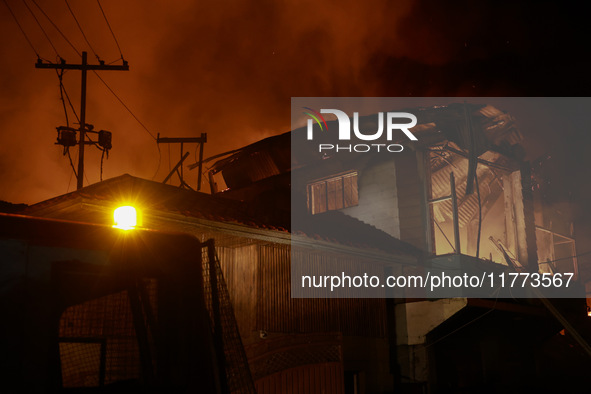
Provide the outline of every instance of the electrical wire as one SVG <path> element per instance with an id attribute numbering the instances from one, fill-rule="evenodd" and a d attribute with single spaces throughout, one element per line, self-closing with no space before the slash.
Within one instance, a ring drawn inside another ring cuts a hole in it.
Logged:
<path id="1" fill-rule="evenodd" d="M 64 92 L 71 106 L 72 105 L 70 101 L 64 86 L 63 83 L 63 75 L 65 70 L 61 69 L 61 74 L 56 68 L 56 73 L 58 77 L 60 85 L 60 98 L 62 102 L 65 115 L 66 119 L 66 124 L 69 128 L 69 123 L 67 110 L 64 99 Z M 68 156 L 70 166 L 71 166 L 73 174 L 77 180 L 78 176 L 75 167 L 73 163 L 68 146 L 68 147 L 64 147 L 64 152 L 63 154 Z M 69 190 L 72 178 L 72 173 L 68 182 L 67 193 Z M 79 118 L 72 108 L 77 119 Z"/>
<path id="2" fill-rule="evenodd" d="M 4 4 L 5 4 L 9 11 L 19 28 L 29 45 L 34 52 L 38 59 L 42 59 L 38 51 L 36 50 L 28 36 L 21 25 L 13 12 L 11 8 L 8 4 L 6 0 L 3 0 Z"/>
<path id="3" fill-rule="evenodd" d="M 69 118 L 64 96 L 65 95 L 71 109 L 80 124 L 79 118 L 73 106 L 63 82 L 64 69 L 59 72 L 56 68 L 56 73 L 59 81 L 60 91 L 60 98 L 66 120 L 67 127 L 69 127 Z M 27 4 L 26 0 L 21 0 L 35 21 L 59 59 L 63 59 L 59 53 L 56 47 L 30 6 Z M 3 0 L 9 11 L 26 40 L 38 59 L 47 60 L 42 58 L 17 18 L 12 9 L 7 2 L 7 0 Z M 31 0 L 37 8 L 79 56 L 82 55 L 72 43 L 47 14 L 35 0 Z M 100 58 L 89 41 L 70 5 L 67 0 L 64 0 L 84 39 L 98 60 L 100 61 Z M 99 75 L 95 71 L 95 74 L 115 96 L 130 113 L 144 128 L 154 140 L 155 139 L 153 135 L 131 111 Z M 102 150 L 101 160 L 100 177 L 102 182 L 104 157 L 106 153 L 108 159 L 108 150 L 98 146 L 95 142 L 89 139 L 98 148 Z M 121 49 L 99 1 L 99 7 L 115 40 L 122 60 L 123 58 Z M 78 176 L 70 154 L 69 147 L 65 147 L 63 154 L 68 156 L 69 162 L 74 175 L 78 178 Z M 68 185 L 68 192 L 71 182 L 71 176 Z M 89 183 L 87 176 L 85 175 L 86 182 Z M 159 154 L 160 158 L 160 150 L 158 146 Z"/>
<path id="4" fill-rule="evenodd" d="M 49 36 L 32 10 L 29 6 L 26 0 L 22 0 L 23 3 L 30 13 L 43 33 L 50 45 L 53 48 L 59 60 L 61 57 Z"/>
<path id="5" fill-rule="evenodd" d="M 85 136 L 88 141 L 89 142 L 93 144 L 97 149 L 102 150 L 103 150 L 103 146 L 102 148 L 97 142 L 92 140 L 88 135 L 88 134 L 85 134 Z M 86 132 L 88 133 L 88 131 Z"/>
<path id="6" fill-rule="evenodd" d="M 111 65 L 117 62 L 122 59 L 124 58 L 119 57 L 121 58 L 118 58 L 114 60 L 107 63 L 105 64 L 107 65 Z"/>
<path id="7" fill-rule="evenodd" d="M 151 179 L 154 180 L 160 168 L 161 164 L 161 150 L 160 150 L 157 138 L 154 135 L 145 125 L 133 112 L 123 101 L 107 83 L 100 76 L 94 69 L 93 72 L 96 76 L 114 96 L 129 113 L 142 127 L 150 136 L 155 142 L 157 147 L 159 157 L 158 162 L 157 168 L 154 174 Z"/>
<path id="8" fill-rule="evenodd" d="M 71 166 L 73 173 L 76 178 L 78 178 L 78 176 L 74 165 L 70 154 L 69 147 L 65 147 L 67 148 L 65 150 L 69 160 L 69 162 Z M 68 191 L 69 189 L 69 184 L 68 186 Z"/>
<path id="9" fill-rule="evenodd" d="M 77 180 L 77 175 L 74 168 L 71 157 L 70 158 L 69 150 L 69 146 L 68 148 L 68 155 L 73 172 L 70 176 L 66 193 L 69 193 L 69 191 L 72 179 L 72 175 L 74 175 L 76 178 Z"/>
<path id="10" fill-rule="evenodd" d="M 124 59 L 120 46 L 116 37 L 113 31 L 105 13 L 100 3 L 100 0 L 97 0 L 98 5 L 104 18 L 107 25 L 112 35 L 120 54 L 122 60 L 123 59 Z"/>
<path id="11" fill-rule="evenodd" d="M 80 124 L 80 120 L 78 115 L 70 99 L 66 89 L 65 87 L 66 86 L 62 84 L 63 92 L 64 93 L 70 107 L 79 124 Z M 57 70 L 56 71 L 57 73 Z"/>
<path id="12" fill-rule="evenodd" d="M 79 119 L 73 107 L 66 90 L 63 84 L 63 74 L 65 70 L 61 70 L 61 74 L 56 70 L 60 84 L 60 96 L 63 106 L 65 114 L 67 127 L 69 125 L 68 116 L 64 100 L 63 94 L 65 94 L 70 105 L 79 123 Z M 100 164 L 100 181 L 104 180 L 103 179 L 103 172 L 104 158 L 106 154 L 108 160 L 108 150 L 100 146 L 97 142 L 92 140 L 91 138 L 87 136 L 88 141 L 89 141 L 98 149 L 102 151 L 101 159 Z M 68 157 L 70 164 L 75 176 L 78 177 L 69 152 L 69 147 L 64 148 L 64 155 L 68 154 Z M 71 177 L 68 186 L 68 192 L 70 187 Z M 89 183 L 88 179 L 85 174 L 86 181 Z"/>
<path id="13" fill-rule="evenodd" d="M 35 5 L 47 19 L 60 34 L 64 39 L 74 50 L 80 57 L 82 55 L 59 28 L 45 12 L 39 5 L 36 1 L 37 0 L 31 0 Z"/>
<path id="14" fill-rule="evenodd" d="M 103 148 L 102 151 L 100 165 L 100 180 L 102 183 L 103 179 L 103 162 L 106 151 L 107 153 L 107 159 L 108 157 L 108 150 Z"/>
<path id="15" fill-rule="evenodd" d="M 100 62 L 100 58 L 87 38 L 78 20 L 69 4 L 68 0 L 64 0 L 70 13 L 74 19 L 85 41 L 99 62 Z"/>
<path id="16" fill-rule="evenodd" d="M 78 179 L 78 175 L 75 169 L 75 167 L 71 158 L 70 152 L 69 151 L 69 147 L 67 147 L 66 146 L 64 155 L 66 155 L 67 154 L 71 167 L 76 178 L 77 179 Z M 88 174 L 84 173 L 84 177 L 86 180 L 87 184 L 90 184 L 89 179 L 88 181 L 87 175 Z M 68 190 L 69 191 L 70 182 L 69 182 L 67 191 Z M 70 180 L 71 182 L 71 177 Z"/>
<path id="17" fill-rule="evenodd" d="M 69 122 L 67 110 L 64 98 L 63 89 L 63 84 L 62 79 L 64 70 L 62 68 L 61 73 L 56 69 L 56 72 L 58 76 L 60 89 L 60 99 L 62 103 L 66 120 L 66 126 L 69 127 Z"/>
<path id="18" fill-rule="evenodd" d="M 157 168 L 154 174 L 151 179 L 152 180 L 154 180 L 156 177 L 160 169 L 162 156 L 161 153 L 161 151 L 158 143 L 157 142 L 157 147 L 159 156 L 158 159 L 158 163 Z"/>
<path id="19" fill-rule="evenodd" d="M 139 119 L 123 101 L 114 91 L 100 76 L 95 70 L 92 70 L 93 72 L 97 77 L 105 86 L 115 97 L 123 106 L 130 114 L 155 141 L 157 141 L 157 139 L 153 134 Z"/>

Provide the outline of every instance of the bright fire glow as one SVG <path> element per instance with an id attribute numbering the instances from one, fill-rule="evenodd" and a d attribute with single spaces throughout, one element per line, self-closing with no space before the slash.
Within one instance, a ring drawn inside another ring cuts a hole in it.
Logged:
<path id="1" fill-rule="evenodd" d="M 114 210 L 114 223 L 113 227 L 125 230 L 129 230 L 134 228 L 138 225 L 138 221 L 137 212 L 135 208 L 131 206 L 122 206 Z"/>

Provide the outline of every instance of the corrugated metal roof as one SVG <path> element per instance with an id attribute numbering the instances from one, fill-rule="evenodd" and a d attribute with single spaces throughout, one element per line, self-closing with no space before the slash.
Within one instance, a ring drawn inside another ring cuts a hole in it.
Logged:
<path id="1" fill-rule="evenodd" d="M 260 210 L 252 204 L 184 189 L 135 177 L 126 174 L 30 206 L 22 213 L 27 215 L 92 221 L 107 224 L 111 223 L 97 221 L 97 216 L 85 216 L 84 206 L 96 202 L 101 205 L 134 204 L 145 210 L 149 210 L 180 214 L 186 216 L 215 222 L 237 224 L 260 230 L 267 230 L 285 233 L 290 231 L 290 223 L 285 221 L 280 214 L 275 217 L 271 211 L 263 219 L 256 214 Z M 420 251 L 407 243 L 403 242 L 372 226 L 338 212 L 327 212 L 326 214 L 311 216 L 303 226 L 293 230 L 294 234 L 304 235 L 308 238 L 363 249 L 376 249 L 386 252 L 416 255 Z M 104 215 L 104 220 L 111 220 Z"/>
<path id="2" fill-rule="evenodd" d="M 258 220 L 255 215 L 251 214 L 252 208 L 243 202 L 227 199 L 217 196 L 188 190 L 131 176 L 125 173 L 124 175 L 91 185 L 70 193 L 47 200 L 30 206 L 22 213 L 37 216 L 50 215 L 54 216 L 58 213 L 50 213 L 61 206 L 65 207 L 77 200 L 109 202 L 113 205 L 125 203 L 135 205 L 146 210 L 155 210 L 181 214 L 185 216 L 221 222 L 242 224 L 262 229 L 267 229 L 287 232 L 288 223 L 279 223 L 272 220 L 265 222 Z"/>

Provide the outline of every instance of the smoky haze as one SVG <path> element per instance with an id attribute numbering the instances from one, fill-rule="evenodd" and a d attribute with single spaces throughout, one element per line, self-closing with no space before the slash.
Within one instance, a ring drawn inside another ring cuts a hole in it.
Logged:
<path id="1" fill-rule="evenodd" d="M 287 4 L 259 3 L 239 1 L 215 5 L 210 2 L 176 1 L 145 6 L 144 1 L 118 2 L 106 0 L 102 3 L 131 71 L 101 71 L 100 75 L 154 135 L 185 137 L 207 132 L 209 140 L 205 147 L 206 156 L 237 148 L 265 137 L 287 131 L 289 127 L 289 100 L 292 95 L 371 93 L 375 78 L 363 78 L 361 71 L 370 55 L 378 50 L 390 33 L 386 28 L 408 13 L 408 5 L 398 5 L 396 14 L 388 13 L 384 4 L 369 8 L 353 3 L 356 10 L 327 6 L 324 10 L 312 1 Z M 59 146 L 55 146 L 55 127 L 66 124 L 55 70 L 34 69 L 36 56 L 18 29 L 6 6 L 2 4 L 1 24 L 3 68 L 0 125 L 1 138 L 0 157 L 1 199 L 31 203 L 73 190 L 75 185 L 71 169 Z M 104 164 L 104 179 L 126 173 L 151 179 L 158 168 L 159 153 L 153 139 L 93 74 L 88 75 L 87 123 L 113 132 L 113 148 Z M 101 59 L 110 62 L 120 56 L 96 2 L 70 0 L 70 4 L 92 46 Z M 65 3 L 38 1 L 41 7 L 79 51 L 88 50 L 90 62 L 97 63 L 92 51 L 85 42 Z M 57 56 L 22 1 L 7 1 L 36 49 L 43 58 L 56 62 Z M 70 63 L 80 63 L 80 58 L 30 0 L 29 5 L 43 26 L 61 56 Z M 99 181 L 100 152 L 90 146 L 87 151 L 85 184 Z M 67 71 L 63 80 L 75 109 L 79 113 L 80 71 Z M 169 169 L 168 145 L 161 145 L 161 164 L 155 179 L 162 180 Z M 178 145 L 172 145 L 169 163 L 173 166 L 179 157 Z M 190 163 L 195 161 L 194 147 L 188 145 Z M 70 123 L 75 122 L 74 114 L 69 112 Z M 71 149 L 73 160 L 77 155 L 77 149 Z M 188 177 L 197 178 L 194 170 Z"/>
<path id="2" fill-rule="evenodd" d="M 103 166 L 103 179 L 125 174 L 161 181 L 179 158 L 178 145 L 161 145 L 159 153 L 153 136 L 188 137 L 208 133 L 205 157 L 235 149 L 268 136 L 289 131 L 291 97 L 320 96 L 432 96 L 549 95 L 564 90 L 577 93 L 584 89 L 580 80 L 547 78 L 542 86 L 539 81 L 550 67 L 545 51 L 550 47 L 555 57 L 570 50 L 561 40 L 575 35 L 577 26 L 556 30 L 566 16 L 543 4 L 532 10 L 524 6 L 501 8 L 493 4 L 462 2 L 454 6 L 427 6 L 423 1 L 376 1 L 365 3 L 354 1 L 198 1 L 153 2 L 102 0 L 103 5 L 131 71 L 100 71 L 99 74 L 152 133 L 151 137 L 91 72 L 88 79 L 87 123 L 113 132 L 113 148 Z M 35 56 L 4 3 L 0 5 L 0 51 L 2 59 L 0 78 L 0 200 L 33 203 L 74 190 L 76 182 L 66 156 L 56 142 L 55 126 L 66 125 L 55 70 L 34 69 Z M 68 1 L 95 52 L 108 63 L 121 57 L 96 2 L 72 0 Z M 63 1 L 36 1 L 79 51 L 87 50 L 90 63 L 98 62 Z M 58 57 L 22 1 L 6 0 L 40 56 L 55 63 Z M 80 58 L 30 0 L 26 0 L 60 54 L 69 63 L 80 63 Z M 91 147 L 87 149 L 85 185 L 99 181 L 101 152 Z M 63 81 L 77 113 L 80 100 L 80 71 L 67 71 Z M 195 187 L 197 170 L 184 172 L 188 182 Z M 195 162 L 194 146 L 185 147 L 191 153 L 186 164 Z M 531 21 L 551 16 L 551 21 L 538 26 Z M 70 149 L 76 165 L 77 149 Z M 70 126 L 76 120 L 69 110 Z M 584 64 L 572 64 L 576 68 L 585 69 Z"/>

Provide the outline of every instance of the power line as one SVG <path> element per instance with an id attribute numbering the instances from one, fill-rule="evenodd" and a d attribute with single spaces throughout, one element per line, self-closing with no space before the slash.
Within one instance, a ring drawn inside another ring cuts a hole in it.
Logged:
<path id="1" fill-rule="evenodd" d="M 103 164 L 105 153 L 107 154 L 107 159 L 108 157 L 108 150 L 103 148 L 100 162 L 100 180 L 102 183 L 103 179 Z"/>
<path id="2" fill-rule="evenodd" d="M 52 41 L 43 27 L 36 16 L 31 9 L 26 1 L 27 0 L 22 0 L 23 3 L 36 22 L 51 46 L 55 52 L 57 56 L 57 57 L 61 59 L 61 57 L 59 53 L 54 45 Z"/>
<path id="3" fill-rule="evenodd" d="M 74 165 L 69 151 L 69 146 L 68 148 L 67 146 L 66 151 L 74 176 L 77 178 L 78 176 Z M 68 191 L 69 189 L 69 183 L 68 185 Z"/>
<path id="4" fill-rule="evenodd" d="M 79 22 L 70 6 L 68 2 L 68 0 L 64 0 L 67 6 L 67 7 L 75 21 L 84 39 L 99 62 L 100 62 L 100 59 L 98 55 L 90 43 L 85 34 Z"/>
<path id="5" fill-rule="evenodd" d="M 122 60 L 124 58 L 119 44 L 117 39 L 113 31 L 105 13 L 100 3 L 100 0 L 97 0 L 98 5 L 109 29 L 111 33 L 119 51 Z"/>
<path id="6" fill-rule="evenodd" d="M 119 61 L 120 60 L 125 60 L 121 57 L 118 58 L 110 62 L 109 62 L 105 64 L 109 65 L 113 64 Z"/>
<path id="7" fill-rule="evenodd" d="M 70 165 L 71 165 L 73 171 L 70 176 L 67 189 L 67 192 L 69 192 L 69 190 L 72 178 L 72 173 L 77 179 L 77 175 L 72 161 L 69 151 L 69 147 L 68 149 L 67 152 L 70 161 Z"/>
<path id="8" fill-rule="evenodd" d="M 46 69 L 64 70 L 68 69 L 75 70 L 80 70 L 82 75 L 81 88 L 81 98 L 79 126 L 77 130 L 79 132 L 78 145 L 79 156 L 78 161 L 77 189 L 81 189 L 85 178 L 88 180 L 84 175 L 84 147 L 86 143 L 86 134 L 92 132 L 92 127 L 86 124 L 85 116 L 86 110 L 87 72 L 90 70 L 110 70 L 127 71 L 130 69 L 126 61 L 122 66 L 106 65 L 102 62 L 98 65 L 92 65 L 87 63 L 87 51 L 82 51 L 82 64 L 67 64 L 64 60 L 58 64 L 46 64 L 39 61 L 35 64 L 35 68 Z M 76 141 L 72 141 L 72 136 L 75 130 L 67 130 L 69 134 L 64 139 L 60 138 L 61 134 L 58 135 L 58 144 L 66 146 L 75 145 Z M 99 140 L 103 136 L 103 142 L 99 144 L 107 149 L 111 148 L 110 139 L 111 141 L 111 133 L 103 130 L 99 133 Z"/>
<path id="9" fill-rule="evenodd" d="M 31 0 L 35 5 L 48 20 L 53 26 L 60 34 L 65 40 L 74 50 L 79 56 L 83 56 L 81 54 L 65 35 L 52 20 L 37 3 L 36 0 Z"/>
<path id="10" fill-rule="evenodd" d="M 69 128 L 69 122 L 67 110 L 64 98 L 64 88 L 62 78 L 63 78 L 63 74 L 65 70 L 61 70 L 61 74 L 56 68 L 56 73 L 58 77 L 59 81 L 60 89 L 60 97 L 63 107 L 65 115 L 67 128 L 68 126 Z"/>
<path id="11" fill-rule="evenodd" d="M 115 97 L 123 106 L 130 114 L 143 128 L 156 142 L 157 139 L 144 124 L 131 110 L 123 101 L 114 91 L 100 76 L 97 72 L 93 70 L 94 73 L 105 86 Z"/>
<path id="12" fill-rule="evenodd" d="M 76 118 L 78 122 L 79 124 L 80 122 L 80 120 L 78 115 L 70 99 L 64 84 L 63 86 L 63 90 L 70 107 Z"/>
<path id="13" fill-rule="evenodd" d="M 97 72 L 93 70 L 94 73 L 97 77 L 114 96 L 130 114 L 155 141 L 157 146 L 159 156 L 157 168 L 152 178 L 153 179 L 155 178 L 160 168 L 161 164 L 161 151 L 157 142 L 157 138 L 153 134 L 137 116 L 131 110 L 115 92 L 100 76 Z"/>
<path id="14" fill-rule="evenodd" d="M 4 3 L 9 10 L 10 13 L 17 24 L 19 28 L 29 45 L 36 55 L 38 59 L 42 59 L 38 52 L 33 45 L 27 34 L 25 32 L 18 20 L 13 12 L 11 8 L 8 4 L 6 0 L 3 0 Z"/>
<path id="15" fill-rule="evenodd" d="M 75 117 L 79 124 L 80 120 L 76 111 L 70 99 L 65 86 L 63 83 L 63 76 L 65 72 L 65 70 L 61 69 L 61 74 L 56 68 L 56 74 L 58 77 L 60 84 L 60 98 L 65 107 L 64 99 L 64 94 L 68 102 L 69 106 Z M 66 109 L 67 108 L 63 108 L 66 114 L 66 118 L 67 126 L 69 126 L 68 121 L 68 115 Z"/>
<path id="16" fill-rule="evenodd" d="M 154 180 L 156 177 L 160 169 L 162 157 L 161 153 L 158 142 L 157 144 L 158 152 L 159 155 L 157 168 L 154 174 L 151 179 Z"/>

